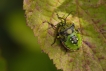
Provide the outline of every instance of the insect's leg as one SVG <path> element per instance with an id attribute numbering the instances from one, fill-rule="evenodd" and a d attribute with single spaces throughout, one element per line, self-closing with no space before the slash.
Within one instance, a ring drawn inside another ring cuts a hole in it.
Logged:
<path id="1" fill-rule="evenodd" d="M 57 25 L 54 25 L 51 23 L 47 21 L 42 22 L 45 23 L 47 23 L 52 26 L 50 28 L 52 27 L 55 31 L 56 27 L 55 26 Z"/>
<path id="2" fill-rule="evenodd" d="M 61 46 L 63 47 L 61 48 L 65 50 L 65 53 L 69 51 L 68 50 L 66 46 L 64 45 L 64 41 L 62 40 L 59 42 L 63 44 Z M 63 41 L 63 42 L 62 43 L 62 41 Z"/>
<path id="3" fill-rule="evenodd" d="M 52 44 L 51 45 L 51 46 L 56 42 L 58 35 L 57 33 Z"/>
<path id="4" fill-rule="evenodd" d="M 55 36 L 54 41 L 51 45 L 51 46 L 55 43 L 57 38 Z"/>
<path id="5" fill-rule="evenodd" d="M 59 39 L 59 32 L 58 34 L 59 27 L 58 25 L 55 31 L 55 35 L 54 42 L 53 41 L 52 46 L 56 41 L 58 37 Z"/>

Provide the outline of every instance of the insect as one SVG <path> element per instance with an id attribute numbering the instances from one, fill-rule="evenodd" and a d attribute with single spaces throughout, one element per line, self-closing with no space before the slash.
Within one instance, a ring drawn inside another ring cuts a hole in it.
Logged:
<path id="1" fill-rule="evenodd" d="M 81 38 L 79 37 L 81 37 L 78 31 L 78 30 L 75 29 L 75 27 L 74 23 L 70 24 L 66 23 L 66 20 L 69 15 L 70 15 L 69 13 L 65 19 L 61 17 L 59 17 L 58 13 L 57 15 L 58 19 L 62 20 L 56 25 L 52 25 L 54 24 L 48 22 L 48 25 L 49 23 L 52 27 L 53 29 L 54 27 L 55 33 L 54 42 L 50 45 L 52 45 L 57 41 L 55 40 L 59 40 L 61 43 L 65 48 L 66 49 L 73 51 L 78 50 L 80 48 Z"/>

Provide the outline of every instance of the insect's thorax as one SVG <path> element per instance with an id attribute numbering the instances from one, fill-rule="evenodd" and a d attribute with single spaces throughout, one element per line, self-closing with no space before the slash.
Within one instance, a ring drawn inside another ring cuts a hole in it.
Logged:
<path id="1" fill-rule="evenodd" d="M 63 25 L 65 26 L 60 26 L 58 30 L 58 33 L 61 40 L 63 43 L 63 41 L 66 42 L 68 37 L 71 37 L 69 38 L 70 42 L 70 43 L 75 44 L 77 44 L 78 40 L 78 37 L 76 35 L 77 33 L 74 26 L 70 25 Z"/>
<path id="2" fill-rule="evenodd" d="M 64 25 L 59 26 L 58 32 L 66 32 L 70 26 L 71 25 L 66 24 L 62 24 Z"/>

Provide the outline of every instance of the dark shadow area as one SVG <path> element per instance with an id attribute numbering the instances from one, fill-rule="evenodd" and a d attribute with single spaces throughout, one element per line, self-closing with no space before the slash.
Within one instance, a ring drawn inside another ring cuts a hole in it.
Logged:
<path id="1" fill-rule="evenodd" d="M 42 53 L 40 49 L 40 47 L 37 42 L 37 38 L 35 37 L 34 36 L 34 35 L 31 29 L 27 26 L 26 25 L 24 14 L 23 5 L 23 0 L 5 0 L 3 1 L 4 0 L 0 1 L 0 49 L 1 53 L 0 62 L 4 62 L 1 59 L 3 58 L 6 64 L 4 64 L 0 63 L 0 68 L 0 71 L 57 71 L 56 67 L 53 64 L 52 60 L 50 60 L 48 56 L 47 55 L 47 54 Z M 3 69 L 1 69 L 1 68 L 5 68 Z"/>

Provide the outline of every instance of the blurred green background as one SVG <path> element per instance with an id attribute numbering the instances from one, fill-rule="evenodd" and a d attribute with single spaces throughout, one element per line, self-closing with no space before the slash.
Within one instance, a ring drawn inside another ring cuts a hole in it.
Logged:
<path id="1" fill-rule="evenodd" d="M 37 42 L 37 37 L 34 37 L 34 35 L 32 31 L 26 24 L 24 15 L 23 4 L 23 0 L 0 0 L 0 71 L 57 71 L 57 70 L 54 64 L 53 63 L 46 54 L 42 52 L 38 43 Z"/>

